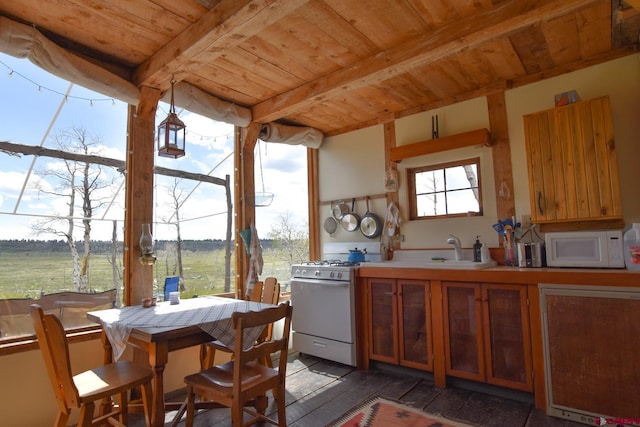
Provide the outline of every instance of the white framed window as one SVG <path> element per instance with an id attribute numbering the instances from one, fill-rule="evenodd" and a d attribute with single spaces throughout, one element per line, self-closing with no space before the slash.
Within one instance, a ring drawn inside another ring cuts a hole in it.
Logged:
<path id="1" fill-rule="evenodd" d="M 482 206 L 480 170 L 480 158 L 473 158 L 458 161 L 407 169 L 408 196 L 411 220 L 471 216 L 482 216 Z"/>

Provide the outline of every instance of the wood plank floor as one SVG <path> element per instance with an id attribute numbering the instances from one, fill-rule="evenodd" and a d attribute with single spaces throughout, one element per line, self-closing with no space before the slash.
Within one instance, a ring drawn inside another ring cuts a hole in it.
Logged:
<path id="1" fill-rule="evenodd" d="M 292 427 L 323 427 L 368 398 L 377 395 L 405 402 L 411 406 L 455 420 L 481 427 L 582 427 L 585 425 L 546 416 L 543 411 L 533 408 L 530 395 L 513 393 L 500 389 L 503 395 L 498 397 L 493 389 L 491 394 L 470 389 L 468 384 L 448 387 L 444 389 L 435 387 L 427 373 L 386 366 L 378 366 L 366 371 L 305 355 L 292 354 L 289 359 L 286 384 L 287 426 Z M 213 409 L 198 413 L 195 419 L 195 426 L 232 427 L 228 409 Z M 144 426 L 144 420 L 135 415 L 132 420 L 135 427 Z M 168 412 L 166 420 L 169 426 L 176 412 Z M 275 403 L 270 399 L 269 412 L 275 412 Z M 177 396 L 177 400 L 181 400 L 182 396 Z M 183 420 L 179 425 L 185 425 Z"/>

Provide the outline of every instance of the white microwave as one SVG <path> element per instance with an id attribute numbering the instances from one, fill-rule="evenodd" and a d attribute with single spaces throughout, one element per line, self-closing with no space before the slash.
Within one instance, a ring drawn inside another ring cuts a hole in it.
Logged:
<path id="1" fill-rule="evenodd" d="M 561 232 L 549 232 L 545 234 L 545 242 L 547 262 L 548 267 L 574 267 L 597 268 L 624 268 L 623 241 L 623 234 L 621 230 L 606 230 L 604 231 L 583 231 Z"/>

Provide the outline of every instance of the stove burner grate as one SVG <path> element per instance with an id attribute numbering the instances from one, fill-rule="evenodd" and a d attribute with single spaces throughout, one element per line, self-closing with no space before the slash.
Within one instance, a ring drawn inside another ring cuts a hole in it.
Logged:
<path id="1" fill-rule="evenodd" d="M 311 261 L 303 262 L 302 265 L 315 266 L 326 266 L 337 267 L 335 266 L 342 267 L 350 267 L 359 266 L 360 264 L 359 262 L 355 262 L 345 261 L 337 259 L 332 260 L 327 260 Z"/>

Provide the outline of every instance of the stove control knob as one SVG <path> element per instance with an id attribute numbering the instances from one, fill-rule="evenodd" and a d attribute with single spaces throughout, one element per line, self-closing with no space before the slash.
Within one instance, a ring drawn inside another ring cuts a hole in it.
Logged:
<path id="1" fill-rule="evenodd" d="M 315 271 L 315 276 L 318 277 L 321 275 L 321 272 L 318 270 Z"/>
<path id="2" fill-rule="evenodd" d="M 302 275 L 305 276 L 307 273 L 306 269 L 303 269 L 302 271 Z"/>
<path id="3" fill-rule="evenodd" d="M 338 279 L 342 278 L 342 273 L 340 272 L 337 273 L 337 278 L 340 278 Z"/>

